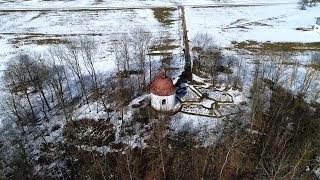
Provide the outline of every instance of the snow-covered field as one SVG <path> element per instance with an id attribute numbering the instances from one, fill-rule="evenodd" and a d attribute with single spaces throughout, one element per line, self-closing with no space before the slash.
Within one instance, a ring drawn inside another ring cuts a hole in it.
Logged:
<path id="1" fill-rule="evenodd" d="M 76 37 L 82 35 L 94 36 L 99 45 L 97 58 L 96 67 L 104 71 L 115 68 L 112 52 L 112 47 L 110 42 L 114 39 L 116 35 L 129 32 L 133 28 L 139 26 L 146 28 L 156 36 L 160 32 L 164 32 L 175 40 L 175 45 L 180 45 L 180 17 L 179 10 L 172 11 L 173 15 L 170 19 L 175 20 L 173 24 L 169 26 L 165 26 L 155 18 L 155 14 L 152 8 L 161 7 L 173 7 L 178 8 L 179 4 L 186 6 L 186 16 L 190 40 L 197 33 L 209 33 L 214 37 L 218 45 L 224 47 L 229 47 L 232 41 L 240 42 L 248 40 L 280 42 L 316 42 L 320 40 L 320 35 L 310 31 L 300 31 L 295 28 L 311 28 L 320 10 L 320 6 L 311 8 L 306 11 L 302 11 L 297 8 L 296 1 L 282 0 L 265 1 L 261 0 L 256 1 L 250 0 L 241 1 L 235 0 L 226 0 L 217 2 L 213 0 L 204 0 L 198 1 L 184 0 L 178 0 L 116 1 L 47 1 L 32 0 L 28 1 L 0 1 L 0 56 L 1 60 L 0 67 L 2 71 L 4 63 L 18 52 L 29 51 L 41 51 L 46 49 L 50 45 L 41 43 L 48 39 L 52 40 L 56 39 L 60 40 L 64 38 Z M 179 52 L 179 48 L 175 52 Z"/>
<path id="2" fill-rule="evenodd" d="M 304 11 L 297 8 L 297 4 L 276 4 L 278 5 L 232 7 L 206 8 L 196 8 L 190 7 L 186 9 L 187 24 L 189 32 L 189 38 L 192 39 L 196 33 L 207 33 L 213 36 L 218 45 L 224 47 L 229 47 L 232 41 L 240 42 L 249 40 L 254 41 L 289 42 L 320 42 L 320 34 L 311 31 L 300 31 L 295 28 L 300 28 L 311 29 L 315 23 L 316 17 L 320 16 L 320 6 L 314 7 Z"/>
<path id="3" fill-rule="evenodd" d="M 176 39 L 178 28 L 178 21 L 176 21 L 169 27 L 162 24 L 155 18 L 152 9 L 139 9 L 125 10 L 106 10 L 88 11 L 84 10 L 74 11 L 26 11 L 2 12 L 0 15 L 0 56 L 1 60 L 0 69 L 3 69 L 4 62 L 11 58 L 18 52 L 24 52 L 31 51 L 42 52 L 52 45 L 51 43 L 47 44 L 42 42 L 48 40 L 61 40 L 67 38 L 71 38 L 86 35 L 95 37 L 98 45 L 98 52 L 96 62 L 96 69 L 103 71 L 115 69 L 115 64 L 113 55 L 111 41 L 115 39 L 121 34 L 130 32 L 134 27 L 141 27 L 149 31 L 156 37 L 161 32 L 165 32 L 171 39 Z M 178 20 L 178 11 L 173 11 L 172 20 Z"/>
<path id="4" fill-rule="evenodd" d="M 15 8 L 13 9 L 32 8 L 64 8 L 69 9 L 67 8 L 84 7 L 114 7 L 112 8 L 119 7 L 126 7 L 124 8 L 132 7 L 152 7 L 150 6 L 159 7 L 164 7 L 180 5 L 191 6 L 223 5 L 246 4 L 264 4 L 285 3 L 295 3 L 299 0 L 273 0 L 269 1 L 261 0 L 196 0 L 198 1 L 190 0 L 129 0 L 131 1 L 125 0 L 92 0 L 84 1 L 80 0 L 66 1 L 61 0 L 59 1 L 52 1 L 30 0 L 26 1 L 26 0 L 11 1 L 5 0 L 0 0 L 1 7 L 0 9 Z"/>

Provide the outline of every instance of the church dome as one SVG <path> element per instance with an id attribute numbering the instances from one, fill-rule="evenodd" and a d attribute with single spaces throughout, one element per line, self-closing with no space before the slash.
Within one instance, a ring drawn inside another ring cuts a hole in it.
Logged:
<path id="1" fill-rule="evenodd" d="M 169 96 L 173 94 L 175 94 L 176 91 L 172 81 L 170 77 L 166 75 L 166 69 L 163 67 L 161 67 L 161 75 L 158 76 L 154 79 L 152 84 L 151 85 L 150 92 L 155 95 L 162 96 Z"/>

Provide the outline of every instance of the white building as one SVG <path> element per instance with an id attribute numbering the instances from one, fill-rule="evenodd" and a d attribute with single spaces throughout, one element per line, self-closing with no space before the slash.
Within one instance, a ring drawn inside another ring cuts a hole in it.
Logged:
<path id="1" fill-rule="evenodd" d="M 320 33 L 320 17 L 317 17 L 319 18 L 315 18 L 317 19 L 316 22 L 316 23 L 314 27 L 314 31 Z"/>
<path id="2" fill-rule="evenodd" d="M 159 111 L 172 111 L 174 108 L 176 104 L 176 90 L 170 77 L 166 75 L 166 69 L 163 67 L 161 67 L 161 75 L 158 76 L 154 79 L 150 89 L 151 97 L 151 106 L 155 109 Z"/>

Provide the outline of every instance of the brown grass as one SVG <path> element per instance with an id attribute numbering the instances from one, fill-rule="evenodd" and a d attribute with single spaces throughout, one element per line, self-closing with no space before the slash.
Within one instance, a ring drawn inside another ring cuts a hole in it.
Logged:
<path id="1" fill-rule="evenodd" d="M 70 41 L 63 39 L 41 39 L 37 40 L 32 40 L 31 43 L 34 44 L 41 45 L 56 44 L 66 44 L 70 43 Z"/>
<path id="2" fill-rule="evenodd" d="M 159 22 L 163 24 L 168 26 L 172 24 L 176 20 L 172 19 L 172 12 L 178 10 L 175 8 L 152 8 L 154 16 Z"/>
<path id="3" fill-rule="evenodd" d="M 153 51 L 166 51 L 173 50 L 177 48 L 179 48 L 179 47 L 178 45 L 174 45 L 164 44 L 162 45 L 155 45 L 151 46 L 150 50 L 151 49 Z"/>
<path id="4" fill-rule="evenodd" d="M 65 38 L 76 37 L 80 35 L 85 35 L 83 34 L 50 34 L 32 33 L 22 34 L 18 34 L 10 33 L 12 34 L 7 33 L 3 33 L 3 34 L 8 35 L 16 35 L 18 36 L 10 40 L 12 44 L 16 45 L 17 46 L 20 44 L 35 44 L 39 45 L 54 44 L 66 44 L 71 42 Z M 86 35 L 93 36 L 100 36 L 103 34 L 88 34 Z"/>
<path id="5" fill-rule="evenodd" d="M 312 64 L 308 64 L 310 65 L 306 65 L 306 66 L 314 69 L 318 71 L 320 71 L 320 65 Z"/>
<path id="6" fill-rule="evenodd" d="M 312 51 L 316 51 L 320 50 L 320 42 L 307 43 L 291 42 L 265 42 L 249 41 L 237 42 L 233 41 L 232 44 L 233 48 L 235 48 L 241 50 L 247 50 L 253 52 L 295 52 Z"/>
<path id="7" fill-rule="evenodd" d="M 177 45 L 175 45 L 171 44 L 175 42 L 175 39 L 168 38 L 164 38 L 166 39 L 163 39 L 161 43 L 163 44 L 153 44 L 150 48 L 151 51 L 160 51 L 159 53 L 155 52 L 157 53 L 152 53 L 149 55 L 171 55 L 172 53 L 168 52 L 175 49 L 180 47 Z"/>

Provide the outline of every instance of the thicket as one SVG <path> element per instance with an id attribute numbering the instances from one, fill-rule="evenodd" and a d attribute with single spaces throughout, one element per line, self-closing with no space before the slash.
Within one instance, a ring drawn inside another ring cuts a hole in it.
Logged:
<path id="1" fill-rule="evenodd" d="M 298 3 L 299 9 L 304 10 L 308 9 L 306 8 L 309 7 L 317 6 L 320 1 L 318 0 L 300 0 Z"/>

